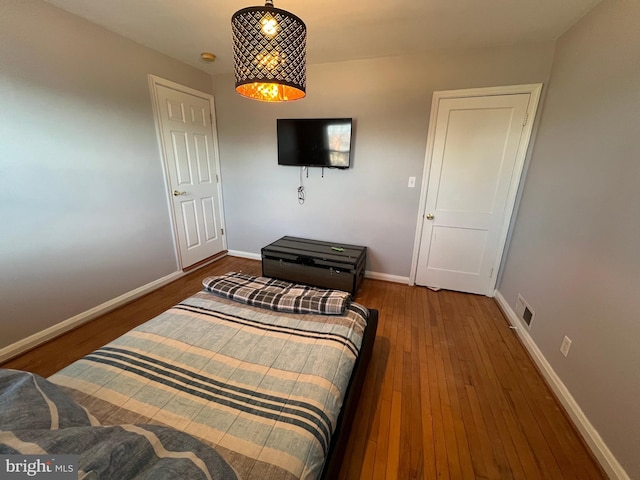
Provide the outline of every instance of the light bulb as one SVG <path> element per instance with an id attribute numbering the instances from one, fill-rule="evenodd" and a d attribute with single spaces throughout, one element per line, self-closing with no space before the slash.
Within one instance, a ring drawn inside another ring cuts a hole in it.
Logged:
<path id="1" fill-rule="evenodd" d="M 270 36 L 274 36 L 277 32 L 277 21 L 273 18 L 263 18 L 261 22 L 262 26 L 262 31 L 265 35 Z"/>

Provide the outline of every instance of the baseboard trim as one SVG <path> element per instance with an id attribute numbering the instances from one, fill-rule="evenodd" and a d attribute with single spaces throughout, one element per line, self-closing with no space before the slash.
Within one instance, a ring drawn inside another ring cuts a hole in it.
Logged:
<path id="1" fill-rule="evenodd" d="M 370 279 L 386 281 L 395 283 L 399 283 L 407 285 L 409 284 L 409 277 L 400 276 L 383 273 L 370 271 L 365 271 L 365 277 Z"/>
<path id="2" fill-rule="evenodd" d="M 496 291 L 495 299 L 509 322 L 515 329 L 521 342 L 527 350 L 545 379 L 567 412 L 570 418 L 581 434 L 597 460 L 610 478 L 620 480 L 632 480 L 609 449 L 597 431 L 588 419 L 574 398 L 533 340 L 525 324 L 520 320 L 515 312 L 499 291 Z"/>
<path id="3" fill-rule="evenodd" d="M 37 346 L 63 334 L 81 325 L 113 310 L 169 283 L 183 276 L 183 272 L 177 271 L 159 279 L 137 288 L 88 310 L 56 324 L 10 345 L 0 349 L 0 363 L 4 362 L 21 354 Z"/>
<path id="4" fill-rule="evenodd" d="M 230 256 L 249 259 L 256 260 L 261 260 L 261 254 L 257 253 L 246 252 L 233 250 L 229 250 L 228 255 Z"/>

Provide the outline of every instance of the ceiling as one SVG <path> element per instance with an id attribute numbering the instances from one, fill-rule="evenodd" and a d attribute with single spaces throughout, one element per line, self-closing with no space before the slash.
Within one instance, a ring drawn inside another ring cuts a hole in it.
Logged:
<path id="1" fill-rule="evenodd" d="M 304 0 L 274 0 L 274 6 L 292 12 L 307 24 L 307 62 L 313 64 L 420 52 L 432 50 L 501 46 L 555 40 L 601 0 Z M 110 0 L 45 0 L 50 3 L 148 47 L 212 74 L 233 72 L 230 18 L 235 11 L 248 6 L 264 4 L 258 0 Z M 218 56 L 214 63 L 207 63 L 199 58 L 202 51 L 209 51 Z"/>

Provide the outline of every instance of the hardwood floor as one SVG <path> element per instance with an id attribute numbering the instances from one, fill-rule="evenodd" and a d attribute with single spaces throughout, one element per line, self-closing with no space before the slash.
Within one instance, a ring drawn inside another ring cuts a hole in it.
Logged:
<path id="1" fill-rule="evenodd" d="M 339 479 L 578 479 L 582 480 L 606 478 L 507 323 L 493 299 L 485 297 L 445 291 L 435 292 L 423 288 L 365 279 L 356 301 L 380 311 L 378 335 L 342 469 Z M 260 275 L 260 261 L 226 257 L 6 363 L 2 367 L 27 370 L 47 376 L 158 314 L 201 288 L 201 281 L 205 276 L 234 271 Z"/>

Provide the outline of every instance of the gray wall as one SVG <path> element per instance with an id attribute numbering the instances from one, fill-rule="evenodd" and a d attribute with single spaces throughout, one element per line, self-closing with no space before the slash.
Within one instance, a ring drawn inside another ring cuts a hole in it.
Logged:
<path id="1" fill-rule="evenodd" d="M 31 0 L 3 0 L 0 8 L 0 184 L 0 348 L 177 270 L 168 206 L 147 81 L 148 72 L 211 93 L 211 76 L 132 42 L 42 2 Z"/>
<path id="2" fill-rule="evenodd" d="M 410 273 L 432 93 L 437 90 L 545 82 L 548 77 L 553 55 L 552 43 L 519 47 L 449 52 L 314 65 L 308 67 L 306 98 L 289 104 L 265 104 L 242 98 L 234 92 L 232 75 L 215 76 L 215 90 L 219 140 L 229 249 L 258 254 L 261 247 L 286 234 L 369 246 L 367 270 L 407 278 Z M 323 179 L 319 168 L 310 169 L 309 178 L 304 178 L 307 195 L 305 205 L 298 205 L 299 168 L 277 166 L 276 119 L 291 117 L 353 117 L 355 122 L 352 168 L 348 170 L 325 170 Z M 417 177 L 416 189 L 406 188 L 409 176 Z"/>
<path id="3" fill-rule="evenodd" d="M 541 122 L 499 291 L 513 307 L 520 292 L 537 313 L 530 333 L 535 342 L 614 454 L 632 478 L 640 479 L 640 241 L 640 167 L 638 143 L 640 132 L 640 1 L 606 0 L 559 39 Z M 563 357 L 558 350 L 565 334 L 573 341 L 568 358 Z"/>

